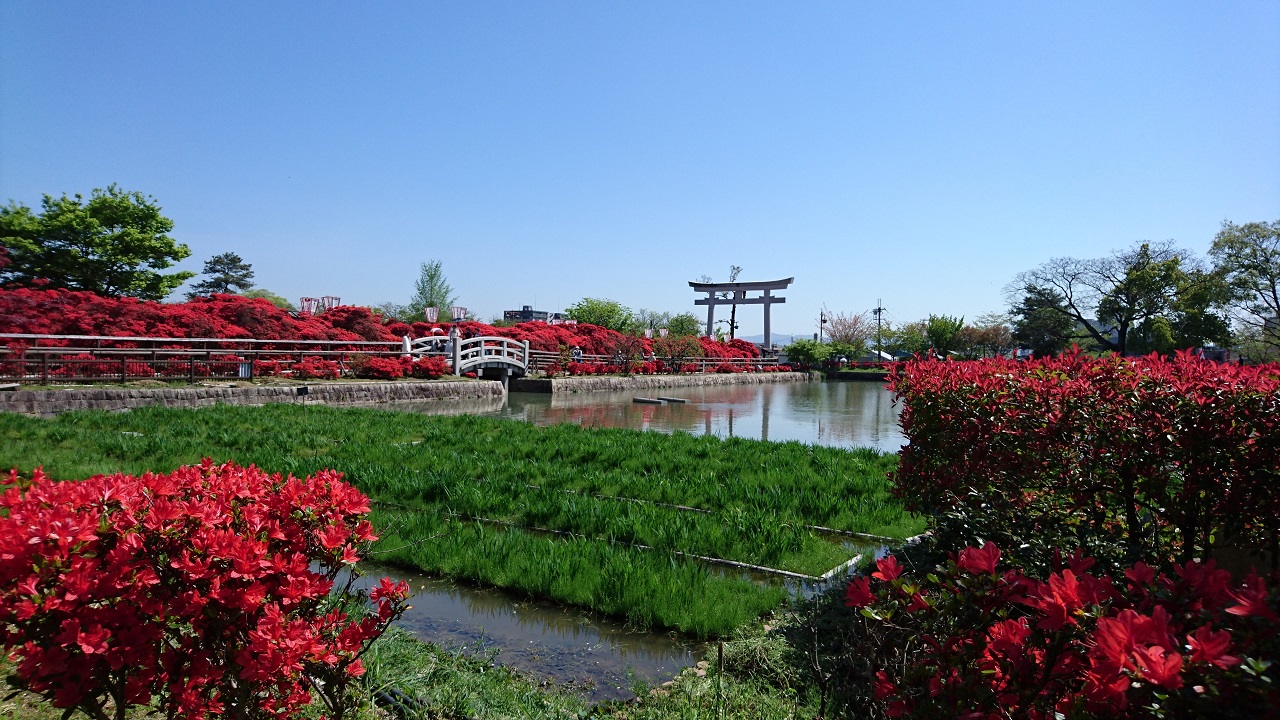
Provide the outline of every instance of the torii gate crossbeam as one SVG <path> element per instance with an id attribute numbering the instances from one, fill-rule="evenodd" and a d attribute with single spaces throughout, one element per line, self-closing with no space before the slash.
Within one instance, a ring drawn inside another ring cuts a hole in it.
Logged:
<path id="1" fill-rule="evenodd" d="M 707 283 L 691 281 L 688 283 L 694 291 L 708 293 L 706 298 L 695 300 L 695 305 L 704 305 L 708 306 L 707 323 L 707 334 L 711 335 L 713 331 L 714 313 L 716 305 L 752 305 L 759 304 L 764 306 L 764 348 L 772 347 L 771 338 L 770 308 L 773 303 L 785 303 L 785 297 L 770 295 L 773 290 L 783 290 L 793 282 L 794 277 L 781 280 L 769 281 L 746 282 Z M 761 296 L 747 297 L 748 292 L 761 292 Z M 729 297 L 719 297 L 726 293 Z"/>

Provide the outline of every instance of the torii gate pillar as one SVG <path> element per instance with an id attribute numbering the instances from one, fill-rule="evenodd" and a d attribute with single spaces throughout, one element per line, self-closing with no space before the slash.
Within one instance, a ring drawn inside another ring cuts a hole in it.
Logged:
<path id="1" fill-rule="evenodd" d="M 708 293 L 706 298 L 695 300 L 695 305 L 704 305 L 708 306 L 707 323 L 707 335 L 713 334 L 715 306 L 720 305 L 746 305 L 759 304 L 764 306 L 764 348 L 771 348 L 771 305 L 775 303 L 785 303 L 785 297 L 773 296 L 771 291 L 785 289 L 795 278 L 788 278 L 783 280 L 751 282 L 707 283 L 690 281 L 689 284 L 694 291 Z M 761 292 L 759 297 L 748 297 L 748 292 Z"/>

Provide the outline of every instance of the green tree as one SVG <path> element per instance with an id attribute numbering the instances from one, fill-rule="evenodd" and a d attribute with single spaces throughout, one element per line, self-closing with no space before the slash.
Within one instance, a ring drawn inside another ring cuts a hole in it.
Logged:
<path id="1" fill-rule="evenodd" d="M 174 223 L 162 214 L 154 199 L 137 192 L 127 192 L 112 184 L 107 189 L 95 189 L 86 203 L 81 195 L 43 198 L 41 214 L 13 201 L 0 210 L 0 245 L 7 246 L 12 264 L 0 272 L 0 280 L 26 285 L 43 280 L 53 287 L 90 291 L 107 297 L 129 296 L 152 300 L 161 300 L 196 273 L 185 271 L 166 273 L 158 272 L 191 255 L 189 248 L 168 235 Z"/>
<path id="2" fill-rule="evenodd" d="M 817 365 L 823 362 L 830 356 L 831 348 L 828 344 L 809 339 L 794 340 L 784 348 L 784 352 L 789 362 L 793 364 L 810 365 Z"/>
<path id="3" fill-rule="evenodd" d="M 242 293 L 252 288 L 254 274 L 250 264 L 244 262 L 238 254 L 231 252 L 217 255 L 205 262 L 203 272 L 208 278 L 193 285 L 187 295 L 187 299 L 215 294 L 225 294 Z"/>
<path id="4" fill-rule="evenodd" d="M 931 346 L 937 354 L 944 356 L 957 349 L 958 340 L 964 325 L 964 318 L 942 315 L 935 315 L 931 314 L 925 324 L 925 334 Z"/>
<path id="5" fill-rule="evenodd" d="M 1228 283 L 1231 293 L 1228 303 L 1233 316 L 1243 331 L 1242 335 L 1258 348 L 1260 354 L 1273 356 L 1280 355 L 1280 219 L 1272 222 L 1257 222 L 1240 225 L 1224 222 L 1209 251 L 1216 270 L 1221 273 Z"/>
<path id="6" fill-rule="evenodd" d="M 441 318 L 448 319 L 448 309 L 456 303 L 456 297 L 443 272 L 441 261 L 432 260 L 421 264 L 419 277 L 415 284 L 415 291 L 406 308 L 408 317 L 398 318 L 407 321 L 419 321 L 424 319 L 424 310 L 429 307 L 439 308 Z"/>
<path id="7" fill-rule="evenodd" d="M 1138 344 L 1142 344 L 1141 327 L 1157 316 L 1171 317 L 1179 314 L 1202 315 L 1213 310 L 1217 293 L 1207 286 L 1220 281 L 1211 273 L 1201 272 L 1194 257 L 1168 242 L 1139 244 L 1106 258 L 1087 260 L 1056 258 L 1036 269 L 1019 274 L 1012 287 L 1014 299 L 1030 288 L 1051 292 L 1059 301 L 1041 305 L 1042 309 L 1062 314 L 1103 349 L 1125 354 L 1130 351 L 1131 333 Z"/>
<path id="8" fill-rule="evenodd" d="M 926 352 L 931 346 L 926 332 L 928 324 L 924 321 L 918 321 L 895 327 L 886 325 L 883 331 L 885 346 L 889 352 L 894 354 L 903 353 L 914 355 Z"/>
<path id="9" fill-rule="evenodd" d="M 621 332 L 627 331 L 633 325 L 633 317 L 629 308 L 613 300 L 590 298 L 584 298 L 565 310 L 565 316 L 580 323 L 595 325 Z"/>
<path id="10" fill-rule="evenodd" d="M 243 297 L 265 299 L 276 307 L 289 312 L 296 312 L 297 308 L 287 299 L 264 288 L 255 288 L 242 293 Z"/>
<path id="11" fill-rule="evenodd" d="M 1021 298 L 1012 310 L 1013 329 L 1012 339 L 1018 346 L 1031 350 L 1036 356 L 1046 356 L 1059 354 L 1072 344 L 1075 323 L 1066 308 L 1061 295 L 1052 290 L 1031 285 L 1023 289 Z"/>
<path id="12" fill-rule="evenodd" d="M 1231 285 L 1223 272 L 1195 269 L 1185 273 L 1180 280 L 1178 290 L 1171 304 L 1167 319 L 1174 349 L 1200 347 L 1212 344 L 1222 346 L 1230 345 L 1231 339 L 1231 324 L 1227 309 L 1232 297 Z"/>
<path id="13" fill-rule="evenodd" d="M 696 336 L 700 334 L 702 322 L 695 315 L 686 312 L 672 316 L 667 323 L 667 328 L 670 335 L 679 337 L 688 336 Z"/>

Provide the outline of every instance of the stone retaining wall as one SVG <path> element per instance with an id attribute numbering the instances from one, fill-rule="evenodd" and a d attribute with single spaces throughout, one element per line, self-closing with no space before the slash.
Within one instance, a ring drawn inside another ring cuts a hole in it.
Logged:
<path id="1" fill-rule="evenodd" d="M 413 401 L 441 401 L 481 398 L 501 398 L 505 392 L 500 381 L 408 382 L 319 383 L 308 385 L 268 385 L 244 387 L 122 388 L 78 388 L 59 390 L 24 390 L 0 392 L 0 411 L 47 417 L 71 410 L 97 410 L 118 411 L 141 406 L 199 407 L 217 404 L 242 405 L 261 405 L 270 403 L 321 404 L 370 404 Z"/>
<path id="2" fill-rule="evenodd" d="M 511 381 L 510 390 L 514 392 L 528 392 L 557 394 L 566 393 L 608 391 L 625 391 L 658 388 L 801 382 L 821 380 L 821 375 L 802 372 L 781 373 L 703 373 L 688 375 L 652 375 L 623 377 L 609 376 L 593 376 L 547 379 L 520 379 Z"/>

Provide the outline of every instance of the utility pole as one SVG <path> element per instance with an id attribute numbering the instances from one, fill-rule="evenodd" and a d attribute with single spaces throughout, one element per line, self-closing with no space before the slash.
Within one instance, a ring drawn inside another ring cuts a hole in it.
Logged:
<path id="1" fill-rule="evenodd" d="M 877 308 L 872 310 L 877 319 L 877 361 L 882 360 L 881 320 L 882 314 L 885 310 L 882 306 L 882 299 L 877 299 Z"/>
<path id="2" fill-rule="evenodd" d="M 828 321 L 825 311 L 825 306 L 820 312 L 819 339 L 819 343 L 824 342 L 823 337 L 825 326 Z"/>

